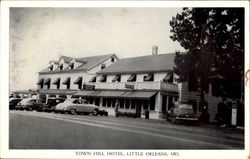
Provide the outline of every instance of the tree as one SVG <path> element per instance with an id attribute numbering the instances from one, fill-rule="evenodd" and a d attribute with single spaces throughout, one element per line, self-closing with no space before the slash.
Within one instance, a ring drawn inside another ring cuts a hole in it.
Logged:
<path id="1" fill-rule="evenodd" d="M 188 81 L 189 85 L 189 90 L 199 91 L 200 95 L 200 102 L 204 102 L 204 93 L 208 92 L 208 85 L 210 82 L 213 86 L 213 92 L 216 96 L 229 97 L 240 97 L 242 92 L 242 86 L 241 86 L 244 74 L 244 8 L 183 8 L 182 13 L 178 13 L 170 22 L 172 36 L 169 37 L 174 41 L 178 41 L 182 47 L 183 47 L 188 51 L 185 53 L 176 52 L 175 62 L 176 66 L 174 68 L 175 73 L 179 75 L 181 82 Z"/>

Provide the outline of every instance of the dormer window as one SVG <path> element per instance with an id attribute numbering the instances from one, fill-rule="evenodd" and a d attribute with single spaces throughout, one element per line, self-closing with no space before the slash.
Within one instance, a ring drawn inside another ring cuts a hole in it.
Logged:
<path id="1" fill-rule="evenodd" d="M 63 64 L 61 64 L 57 67 L 59 67 L 59 70 L 63 70 Z"/>
<path id="2" fill-rule="evenodd" d="M 48 67 L 50 71 L 53 71 L 53 65 L 51 65 Z"/>
<path id="3" fill-rule="evenodd" d="M 70 63 L 69 66 L 70 69 L 74 69 L 74 63 Z"/>
<path id="4" fill-rule="evenodd" d="M 103 64 L 101 65 L 101 69 L 103 69 L 107 66 L 104 64 Z"/>

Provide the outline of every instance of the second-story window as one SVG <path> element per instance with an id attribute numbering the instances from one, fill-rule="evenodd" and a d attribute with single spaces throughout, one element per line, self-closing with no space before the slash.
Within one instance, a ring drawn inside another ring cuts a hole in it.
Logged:
<path id="1" fill-rule="evenodd" d="M 151 73 L 146 76 L 144 76 L 144 81 L 154 81 L 154 75 L 155 74 Z"/>
<path id="2" fill-rule="evenodd" d="M 168 72 L 164 78 L 163 77 L 163 82 L 172 83 L 173 81 L 173 73 L 169 72 L 169 74 Z"/>
<path id="3" fill-rule="evenodd" d="M 96 82 L 96 76 L 93 76 L 90 80 L 89 82 Z"/>
<path id="4" fill-rule="evenodd" d="M 112 82 L 120 82 L 121 80 L 121 75 L 116 75 L 112 80 Z"/>
<path id="5" fill-rule="evenodd" d="M 81 88 L 82 84 L 82 77 L 78 77 L 78 79 L 73 83 L 78 85 L 78 89 L 83 89 Z"/>
<path id="6" fill-rule="evenodd" d="M 135 82 L 136 80 L 136 74 L 132 74 L 128 79 L 127 82 Z"/>
<path id="7" fill-rule="evenodd" d="M 115 60 L 113 56 L 111 59 L 111 62 L 114 62 Z"/>
<path id="8" fill-rule="evenodd" d="M 57 86 L 55 87 L 58 89 L 60 89 L 60 78 L 58 78 L 52 83 Z"/>
<path id="9" fill-rule="evenodd" d="M 66 85 L 66 89 L 70 89 L 70 78 L 68 77 L 62 84 Z"/>
<path id="10" fill-rule="evenodd" d="M 49 78 L 44 81 L 44 85 L 47 85 L 47 89 L 50 89 L 51 79 Z"/>
<path id="11" fill-rule="evenodd" d="M 102 82 L 106 82 L 107 78 L 107 75 L 102 75 L 102 76 L 99 81 Z"/>

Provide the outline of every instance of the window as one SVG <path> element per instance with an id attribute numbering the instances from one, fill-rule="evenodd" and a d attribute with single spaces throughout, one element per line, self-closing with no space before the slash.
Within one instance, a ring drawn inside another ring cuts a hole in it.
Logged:
<path id="1" fill-rule="evenodd" d="M 150 98 L 150 110 L 155 110 L 155 96 L 154 96 Z"/>
<path id="2" fill-rule="evenodd" d="M 128 79 L 127 82 L 135 82 L 136 80 L 136 74 L 132 74 Z"/>
<path id="3" fill-rule="evenodd" d="M 89 103 L 92 104 L 93 104 L 93 98 L 91 96 L 89 99 Z"/>
<path id="4" fill-rule="evenodd" d="M 100 104 L 100 99 L 99 98 L 95 98 L 95 105 L 99 106 Z"/>
<path id="5" fill-rule="evenodd" d="M 107 100 L 107 107 L 111 107 L 111 99 L 109 97 Z"/>
<path id="6" fill-rule="evenodd" d="M 57 78 L 53 83 L 55 86 L 56 84 L 57 89 L 60 89 L 60 78 Z"/>
<path id="7" fill-rule="evenodd" d="M 72 63 L 69 65 L 70 69 L 74 69 L 74 63 Z"/>
<path id="8" fill-rule="evenodd" d="M 128 99 L 124 100 L 126 101 L 125 108 L 128 109 L 129 109 L 130 105 L 130 100 Z"/>
<path id="9" fill-rule="evenodd" d="M 124 99 L 120 99 L 120 108 L 124 108 Z"/>
<path id="10" fill-rule="evenodd" d="M 111 62 L 114 62 L 115 60 L 113 56 L 111 59 Z"/>
<path id="11" fill-rule="evenodd" d="M 50 65 L 49 68 L 50 71 L 53 71 L 53 65 Z"/>
<path id="12" fill-rule="evenodd" d="M 102 82 L 106 82 L 107 78 L 107 76 L 106 75 L 102 75 L 101 79 L 98 81 Z"/>
<path id="13" fill-rule="evenodd" d="M 121 78 L 121 75 L 116 75 L 112 80 L 112 82 L 120 82 Z"/>
<path id="14" fill-rule="evenodd" d="M 144 76 L 144 81 L 154 81 L 154 75 L 155 74 L 151 73 L 146 76 Z"/>
<path id="15" fill-rule="evenodd" d="M 163 80 L 163 82 L 172 83 L 173 81 L 173 73 L 167 73 Z"/>
<path id="16" fill-rule="evenodd" d="M 96 76 L 93 76 L 90 80 L 89 82 L 96 82 Z"/>
<path id="17" fill-rule="evenodd" d="M 135 109 L 135 100 L 133 98 L 131 101 L 131 109 Z"/>
<path id="18" fill-rule="evenodd" d="M 105 99 L 107 98 L 103 98 L 103 101 L 102 106 L 106 107 L 107 100 Z"/>
<path id="19" fill-rule="evenodd" d="M 59 67 L 59 70 L 63 70 L 63 64 L 61 64 L 57 67 Z"/>
<path id="20" fill-rule="evenodd" d="M 101 69 L 103 69 L 107 66 L 104 64 L 103 64 L 101 65 Z"/>
<path id="21" fill-rule="evenodd" d="M 82 77 L 78 77 L 76 81 L 73 83 L 78 85 L 78 89 L 83 89 L 81 88 L 82 84 Z"/>
<path id="22" fill-rule="evenodd" d="M 68 77 L 62 84 L 66 85 L 66 88 L 69 89 L 70 89 L 70 78 Z"/>

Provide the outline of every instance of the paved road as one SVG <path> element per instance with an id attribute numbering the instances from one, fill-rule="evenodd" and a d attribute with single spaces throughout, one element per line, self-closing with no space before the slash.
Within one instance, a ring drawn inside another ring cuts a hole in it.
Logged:
<path id="1" fill-rule="evenodd" d="M 23 111 L 10 111 L 9 140 L 9 148 L 12 149 L 244 149 L 244 132 L 232 129 L 218 128 L 210 126 L 190 125 L 189 126 L 180 124 L 174 125 L 163 120 L 152 120 L 128 118 L 124 117 L 117 118 L 113 117 L 95 116 L 60 114 L 31 111 L 33 112 Z"/>

